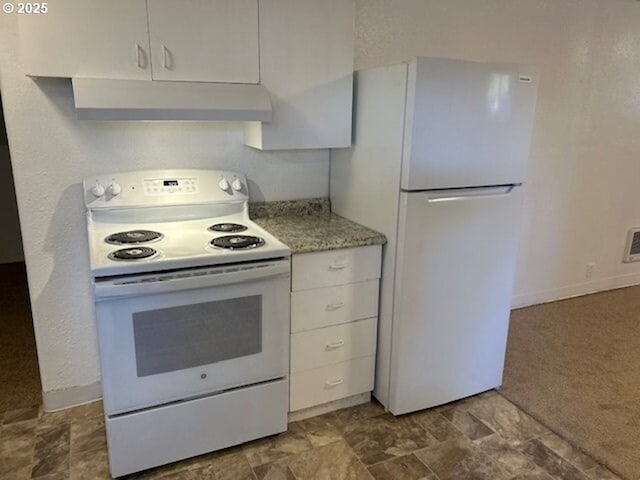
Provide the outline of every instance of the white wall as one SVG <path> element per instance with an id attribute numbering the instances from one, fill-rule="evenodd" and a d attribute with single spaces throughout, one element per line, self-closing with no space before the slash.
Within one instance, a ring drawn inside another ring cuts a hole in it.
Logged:
<path id="1" fill-rule="evenodd" d="M 538 64 L 541 69 L 541 81 L 528 180 L 523 234 L 514 305 L 524 305 L 596 290 L 640 282 L 640 264 L 621 264 L 627 228 L 640 225 L 640 3 L 629 0 L 357 0 L 356 69 L 395 63 L 417 55 Z M 585 279 L 586 266 L 595 262 L 592 279 Z"/>
<path id="2" fill-rule="evenodd" d="M 250 181 L 250 194 L 253 200 L 270 200 L 328 196 L 329 151 L 287 152 L 264 153 L 242 146 L 242 125 L 238 123 L 116 123 L 81 121 L 75 119 L 70 81 L 60 79 L 42 79 L 37 82 L 24 76 L 18 54 L 16 16 L 1 14 L 0 19 L 0 79 L 20 213 L 42 382 L 45 392 L 95 384 L 99 378 L 93 302 L 91 293 L 81 180 L 88 175 L 139 169 L 178 167 L 236 169 L 246 173 Z M 96 392 L 95 385 L 87 391 Z"/>

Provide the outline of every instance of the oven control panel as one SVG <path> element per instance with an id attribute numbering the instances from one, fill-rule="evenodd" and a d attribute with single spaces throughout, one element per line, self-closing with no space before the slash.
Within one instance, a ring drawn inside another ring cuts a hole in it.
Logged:
<path id="1" fill-rule="evenodd" d="M 193 177 L 189 178 L 162 178 L 144 179 L 144 191 L 146 195 L 180 194 L 195 194 L 199 192 L 199 183 L 197 177 Z"/>
<path id="2" fill-rule="evenodd" d="M 175 170 L 154 170 L 105 175 L 85 178 L 83 184 L 85 206 L 90 209 L 102 209 L 178 205 L 187 205 L 208 204 L 220 202 L 246 202 L 248 198 L 248 184 L 244 175 L 234 171 L 177 169 Z"/>

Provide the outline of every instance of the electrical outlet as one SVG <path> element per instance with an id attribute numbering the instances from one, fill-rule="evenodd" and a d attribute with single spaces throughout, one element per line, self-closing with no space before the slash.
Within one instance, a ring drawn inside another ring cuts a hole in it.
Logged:
<path id="1" fill-rule="evenodd" d="M 586 265 L 585 276 L 586 279 L 591 279 L 593 275 L 593 272 L 595 268 L 595 263 L 590 263 Z"/>

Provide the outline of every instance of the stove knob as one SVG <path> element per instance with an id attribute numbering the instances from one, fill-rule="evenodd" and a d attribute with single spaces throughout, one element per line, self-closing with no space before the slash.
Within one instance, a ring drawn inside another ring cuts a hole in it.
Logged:
<path id="1" fill-rule="evenodd" d="M 112 196 L 116 196 L 120 194 L 122 192 L 122 188 L 120 184 L 116 182 L 113 182 L 107 189 L 108 193 L 112 195 Z"/>
<path id="2" fill-rule="evenodd" d="M 243 185 L 239 178 L 235 178 L 232 183 L 231 185 L 233 189 L 233 190 L 238 191 L 242 190 Z"/>
<path id="3" fill-rule="evenodd" d="M 230 189 L 230 185 L 226 178 L 223 177 L 220 181 L 219 184 L 220 189 L 224 191 L 228 191 Z"/>
<path id="4" fill-rule="evenodd" d="M 92 194 L 97 198 L 98 198 L 102 197 L 105 193 L 105 189 L 103 185 L 96 181 L 95 185 L 90 189 L 91 194 Z"/>

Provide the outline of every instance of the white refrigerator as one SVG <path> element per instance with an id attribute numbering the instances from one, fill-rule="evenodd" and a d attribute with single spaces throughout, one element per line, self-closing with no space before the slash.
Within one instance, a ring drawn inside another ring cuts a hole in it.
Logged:
<path id="1" fill-rule="evenodd" d="M 384 249 L 374 396 L 393 414 L 402 414 L 457 400 L 501 385 L 516 262 L 522 203 L 522 184 L 525 179 L 538 86 L 538 71 L 532 66 L 474 62 L 420 57 L 406 64 L 358 71 L 355 78 L 354 135 L 352 148 L 331 151 L 331 201 L 334 212 L 384 233 L 389 241 Z"/>

